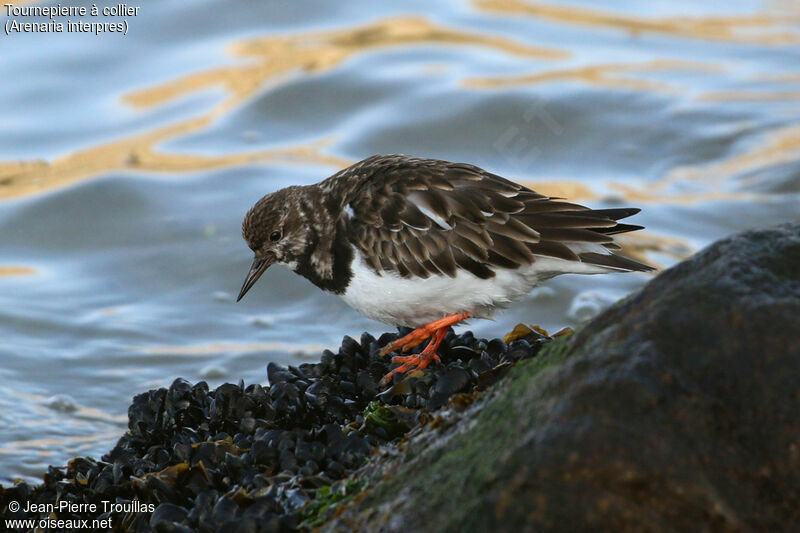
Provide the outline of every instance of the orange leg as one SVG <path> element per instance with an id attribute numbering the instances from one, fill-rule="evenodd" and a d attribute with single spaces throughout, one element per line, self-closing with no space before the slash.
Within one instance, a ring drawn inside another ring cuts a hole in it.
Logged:
<path id="1" fill-rule="evenodd" d="M 394 351 L 398 350 L 407 351 L 416 346 L 428 338 L 437 331 L 451 326 L 470 317 L 470 313 L 463 312 L 446 316 L 442 318 L 419 327 L 403 337 L 388 344 L 379 352 L 379 356 L 384 356 Z"/>
<path id="2" fill-rule="evenodd" d="M 433 361 L 441 361 L 436 351 L 451 327 L 447 326 L 434 332 L 430 342 L 420 354 L 405 356 L 396 356 L 392 358 L 392 362 L 402 364 L 388 373 L 381 379 L 380 386 L 384 386 L 391 382 L 392 376 L 397 373 L 405 373 L 411 370 L 421 370 L 427 367 Z"/>
<path id="3" fill-rule="evenodd" d="M 420 354 L 407 356 L 394 356 L 392 362 L 402 364 L 385 375 L 380 382 L 381 387 L 391 382 L 392 376 L 397 373 L 405 373 L 410 370 L 417 369 L 421 370 L 427 367 L 431 362 L 440 360 L 436 352 L 452 325 L 469 317 L 470 313 L 457 313 L 443 318 L 420 327 L 400 339 L 389 344 L 381 350 L 380 355 L 384 355 L 398 349 L 407 351 L 432 336 L 430 342 Z"/>

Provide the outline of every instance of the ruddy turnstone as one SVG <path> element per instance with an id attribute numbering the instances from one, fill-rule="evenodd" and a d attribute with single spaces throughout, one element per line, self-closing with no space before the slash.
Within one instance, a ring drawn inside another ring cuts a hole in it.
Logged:
<path id="1" fill-rule="evenodd" d="M 262 197 L 247 213 L 243 222 L 243 237 L 256 255 L 236 301 L 240 300 L 271 264 L 283 264 L 321 288 L 340 296 L 350 306 L 370 318 L 392 325 L 418 328 L 381 349 L 381 356 L 397 350 L 407 351 L 430 337 L 431 341 L 419 355 L 395 356 L 392 361 L 402 364 L 384 377 L 383 384 L 394 374 L 425 367 L 438 358 L 436 351 L 453 324 L 469 318 L 491 318 L 495 310 L 519 299 L 544 280 L 563 273 L 592 274 L 652 270 L 651 266 L 614 254 L 620 248 L 613 235 L 643 228 L 617 222 L 640 211 L 635 208 L 592 209 L 542 194 L 470 164 L 397 155 L 376 155 L 359 162 L 314 185 L 287 187 Z"/>

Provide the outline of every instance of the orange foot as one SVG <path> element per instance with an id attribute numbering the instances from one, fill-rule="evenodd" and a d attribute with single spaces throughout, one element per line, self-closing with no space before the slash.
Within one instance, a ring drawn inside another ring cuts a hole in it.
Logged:
<path id="1" fill-rule="evenodd" d="M 453 324 L 469 318 L 470 314 L 465 312 L 450 315 L 419 327 L 403 337 L 386 345 L 378 354 L 382 356 L 397 350 L 405 352 L 418 345 L 426 339 L 432 337 L 431 341 L 420 354 L 407 356 L 393 356 L 392 363 L 403 363 L 385 375 L 380 382 L 380 386 L 384 386 L 390 382 L 394 374 L 407 372 L 413 369 L 424 369 L 434 360 L 438 362 L 440 360 L 436 352 L 441 343 Z"/>

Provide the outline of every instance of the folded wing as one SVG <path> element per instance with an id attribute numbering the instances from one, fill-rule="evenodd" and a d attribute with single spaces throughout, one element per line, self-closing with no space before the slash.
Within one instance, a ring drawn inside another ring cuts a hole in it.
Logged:
<path id="1" fill-rule="evenodd" d="M 395 272 L 403 277 L 442 274 L 453 277 L 460 267 L 482 278 L 494 277 L 497 267 L 514 269 L 535 262 L 537 257 L 552 257 L 602 266 L 614 270 L 652 270 L 650 266 L 613 254 L 619 248 L 612 235 L 636 230 L 642 227 L 616 222 L 640 211 L 633 208 L 592 210 L 586 207 L 546 196 L 472 165 L 397 155 L 371 157 L 339 173 L 329 181 L 347 189 L 342 195 L 350 240 L 375 272 Z"/>

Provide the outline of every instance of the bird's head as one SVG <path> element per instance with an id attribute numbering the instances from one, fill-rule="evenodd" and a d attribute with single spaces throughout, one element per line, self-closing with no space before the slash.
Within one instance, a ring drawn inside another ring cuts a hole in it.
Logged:
<path id="1" fill-rule="evenodd" d="M 242 227 L 243 238 L 254 253 L 254 259 L 237 299 L 238 302 L 254 284 L 270 265 L 277 263 L 294 268 L 298 257 L 307 249 L 306 232 L 300 215 L 296 187 L 288 187 L 262 197 L 246 214 Z"/>

